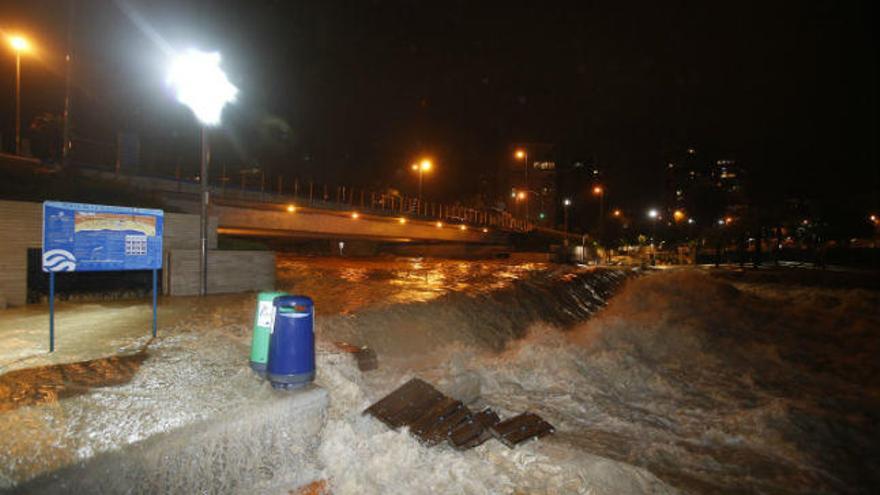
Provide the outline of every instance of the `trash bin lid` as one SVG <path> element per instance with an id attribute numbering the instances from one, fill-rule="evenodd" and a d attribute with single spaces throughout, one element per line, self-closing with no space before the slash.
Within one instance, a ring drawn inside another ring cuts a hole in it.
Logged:
<path id="1" fill-rule="evenodd" d="M 273 305 L 277 308 L 290 308 L 297 312 L 311 312 L 314 304 L 311 298 L 301 295 L 286 295 L 274 298 Z"/>

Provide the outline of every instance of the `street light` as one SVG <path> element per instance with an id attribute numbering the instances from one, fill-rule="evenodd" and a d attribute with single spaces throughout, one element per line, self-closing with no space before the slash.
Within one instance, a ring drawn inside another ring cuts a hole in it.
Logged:
<path id="1" fill-rule="evenodd" d="M 226 104 L 235 101 L 238 90 L 227 78 L 220 65 L 221 57 L 218 52 L 204 52 L 191 49 L 185 52 L 180 53 L 172 60 L 168 75 L 168 83 L 174 88 L 177 100 L 189 108 L 201 124 L 201 157 L 200 180 L 201 205 L 200 218 L 201 239 L 200 252 L 200 295 L 207 295 L 207 246 L 209 197 L 208 186 L 208 169 L 210 154 L 207 130 L 211 126 L 215 126 L 221 123 L 222 111 Z"/>
<path id="2" fill-rule="evenodd" d="M 564 214 L 564 230 L 567 235 L 569 228 L 569 208 L 572 203 L 570 198 L 566 198 L 563 200 Z M 566 236 L 565 242 L 568 243 L 568 239 Z"/>
<path id="3" fill-rule="evenodd" d="M 675 210 L 673 213 L 673 218 L 676 223 L 677 223 L 685 219 L 685 213 L 681 210 Z"/>
<path id="4" fill-rule="evenodd" d="M 518 149 L 515 153 L 515 159 L 523 160 L 524 170 L 524 185 L 526 190 L 530 190 L 530 186 L 528 174 L 529 164 L 528 155 L 528 151 L 524 149 Z M 528 223 L 529 219 L 529 204 L 527 200 L 525 204 L 526 209 L 526 213 L 525 218 Z"/>
<path id="5" fill-rule="evenodd" d="M 16 55 L 16 70 L 15 93 L 15 155 L 21 155 L 21 105 L 20 101 L 21 85 L 20 81 L 21 77 L 21 52 L 29 50 L 30 46 L 29 42 L 23 37 L 18 35 L 9 37 L 9 42 Z"/>
<path id="6" fill-rule="evenodd" d="M 603 238 L 604 226 L 604 208 L 605 190 L 602 185 L 595 185 L 592 190 L 592 192 L 594 195 L 599 197 L 599 214 L 598 237 L 600 244 Z"/>
<path id="7" fill-rule="evenodd" d="M 652 266 L 656 264 L 656 251 L 655 242 L 656 222 L 660 217 L 659 211 L 654 208 L 650 208 L 647 213 L 648 218 L 651 219 L 651 264 Z"/>
<path id="8" fill-rule="evenodd" d="M 417 171 L 419 179 L 418 186 L 418 197 L 419 203 L 421 206 L 422 195 L 422 191 L 423 173 L 431 170 L 433 165 L 430 159 L 425 158 L 421 162 L 413 163 L 411 167 L 413 171 Z"/>

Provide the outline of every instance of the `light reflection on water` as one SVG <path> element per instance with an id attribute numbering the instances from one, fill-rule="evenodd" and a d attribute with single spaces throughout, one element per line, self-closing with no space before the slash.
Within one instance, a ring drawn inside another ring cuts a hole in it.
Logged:
<path id="1" fill-rule="evenodd" d="M 532 272 L 546 269 L 548 265 L 543 263 L 529 263 L 513 264 L 503 261 L 482 261 L 419 259 L 362 259 L 354 260 L 346 258 L 306 258 L 279 254 L 277 258 L 277 287 L 281 290 L 308 295 L 315 300 L 316 307 L 322 314 L 349 314 L 367 307 L 381 306 L 402 303 L 430 301 L 450 292 L 484 292 L 508 287 L 512 282 Z"/>

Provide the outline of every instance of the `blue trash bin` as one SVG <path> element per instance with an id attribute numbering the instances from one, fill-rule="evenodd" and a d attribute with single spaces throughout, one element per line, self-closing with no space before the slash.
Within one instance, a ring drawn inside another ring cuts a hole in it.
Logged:
<path id="1" fill-rule="evenodd" d="M 269 380 L 274 388 L 298 388 L 313 381 L 315 374 L 314 322 L 314 303 L 308 296 L 278 296 L 272 301 L 276 311 L 274 323 L 269 341 L 269 350 L 267 368 Z"/>

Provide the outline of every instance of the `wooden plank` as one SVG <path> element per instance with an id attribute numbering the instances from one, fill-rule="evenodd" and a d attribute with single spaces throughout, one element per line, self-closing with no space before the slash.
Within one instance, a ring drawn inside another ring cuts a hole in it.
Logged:
<path id="1" fill-rule="evenodd" d="M 429 409 L 446 397 L 429 384 L 417 378 L 413 378 L 409 381 L 365 410 L 363 414 L 369 414 L 375 417 L 393 429 L 412 424 L 424 414 L 425 410 Z"/>
<path id="2" fill-rule="evenodd" d="M 450 431 L 471 416 L 471 411 L 459 401 L 449 397 L 445 397 L 429 409 L 425 411 L 423 415 L 411 425 L 410 432 L 423 442 L 431 446 L 444 441 L 448 436 Z"/>
<path id="3" fill-rule="evenodd" d="M 466 450 L 478 446 L 493 436 L 488 429 L 501 421 L 498 416 L 490 407 L 472 416 L 452 430 L 448 437 L 450 445 L 459 450 Z"/>
<path id="4" fill-rule="evenodd" d="M 513 448 L 520 443 L 532 438 L 539 438 L 555 431 L 554 427 L 535 414 L 526 412 L 519 415 L 496 424 L 490 428 L 491 433 L 500 441 L 509 447 Z"/>

